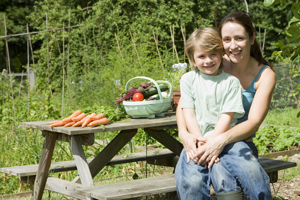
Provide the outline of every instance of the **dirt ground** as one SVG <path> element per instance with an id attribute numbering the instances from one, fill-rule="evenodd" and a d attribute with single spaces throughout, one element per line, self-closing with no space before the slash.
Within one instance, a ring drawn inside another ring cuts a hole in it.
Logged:
<path id="1" fill-rule="evenodd" d="M 298 176 L 289 181 L 281 180 L 279 179 L 272 187 L 272 183 L 271 186 L 272 194 L 280 196 L 284 198 L 284 200 L 298 200 L 300 199 L 300 195 L 298 195 L 294 193 L 296 192 L 294 191 L 299 191 L 299 194 L 300 194 L 300 175 L 298 175 Z M 299 163 L 300 161 L 300 154 L 296 154 L 292 156 L 291 156 L 289 160 L 290 161 Z M 279 177 L 280 179 L 280 174 L 282 174 L 285 172 L 281 171 L 279 173 Z M 283 157 L 279 157 L 275 159 L 280 159 Z M 296 166 L 299 167 L 300 167 L 300 166 Z"/>

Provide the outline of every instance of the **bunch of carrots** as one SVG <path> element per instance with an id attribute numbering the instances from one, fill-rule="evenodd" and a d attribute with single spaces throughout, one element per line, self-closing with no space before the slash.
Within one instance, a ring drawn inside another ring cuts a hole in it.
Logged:
<path id="1" fill-rule="evenodd" d="M 105 125 L 109 123 L 109 121 L 105 116 L 103 113 L 98 114 L 98 115 L 95 113 L 93 113 L 89 115 L 86 114 L 81 112 L 81 110 L 78 110 L 73 113 L 73 114 L 66 118 L 60 121 L 55 121 L 47 123 L 50 124 L 50 127 L 56 127 L 60 126 L 71 127 L 69 126 L 77 127 L 81 126 L 82 127 L 87 127 L 85 126 L 91 127 L 101 125 Z"/>

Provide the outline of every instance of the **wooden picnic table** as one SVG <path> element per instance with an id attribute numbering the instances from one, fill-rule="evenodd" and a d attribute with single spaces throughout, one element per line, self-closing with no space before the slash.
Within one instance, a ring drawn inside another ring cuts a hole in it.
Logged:
<path id="1" fill-rule="evenodd" d="M 32 195 L 32 199 L 41 199 L 46 185 L 54 191 L 61 193 L 62 187 L 67 188 L 73 188 L 74 192 L 78 184 L 73 184 L 81 181 L 80 187 L 89 187 L 94 186 L 93 179 L 112 159 L 131 139 L 137 132 L 137 129 L 143 128 L 145 132 L 161 143 L 175 154 L 179 156 L 183 147 L 181 143 L 162 129 L 177 128 L 175 112 L 168 112 L 162 117 L 158 117 L 151 119 L 146 118 L 136 119 L 128 119 L 106 125 L 104 130 L 102 127 L 55 127 L 51 128 L 47 122 L 49 121 L 21 122 L 20 127 L 32 128 L 41 130 L 45 139 L 41 156 L 34 184 L 34 189 Z M 78 180 L 68 181 L 60 181 L 52 177 L 48 179 L 48 173 L 54 149 L 55 144 L 57 140 L 62 141 L 69 142 L 77 168 L 79 176 Z M 95 133 L 99 134 L 110 131 L 120 131 L 117 135 L 92 161 L 88 163 L 83 149 L 82 145 L 92 145 L 94 142 L 94 135 Z M 73 197 L 77 195 L 69 195 Z"/>

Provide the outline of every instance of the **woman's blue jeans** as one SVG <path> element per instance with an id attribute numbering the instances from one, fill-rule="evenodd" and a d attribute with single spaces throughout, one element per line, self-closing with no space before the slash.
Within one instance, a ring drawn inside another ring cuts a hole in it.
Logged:
<path id="1" fill-rule="evenodd" d="M 238 190 L 242 188 L 248 199 L 255 200 L 255 199 L 262 200 L 268 200 L 272 199 L 269 178 L 249 147 L 245 142 L 237 142 L 225 146 L 224 150 L 219 156 L 220 162 L 214 164 L 212 168 L 208 169 L 203 166 L 197 164 L 191 160 L 187 163 L 186 153 L 184 148 L 182 151 L 175 170 L 175 181 L 179 199 L 184 200 L 210 200 L 210 185 L 212 184 L 216 193 L 223 193 Z"/>

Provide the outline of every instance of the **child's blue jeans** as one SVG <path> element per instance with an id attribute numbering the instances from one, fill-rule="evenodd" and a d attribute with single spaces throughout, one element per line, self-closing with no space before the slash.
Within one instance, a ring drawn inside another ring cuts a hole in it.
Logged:
<path id="1" fill-rule="evenodd" d="M 175 180 L 178 196 L 182 200 L 210 200 L 210 185 L 212 184 L 216 193 L 221 193 L 239 190 L 242 188 L 248 199 L 255 200 L 255 199 L 262 200 L 268 200 L 272 199 L 270 185 L 270 181 L 268 176 L 263 169 L 249 147 L 245 142 L 238 142 L 226 145 L 223 151 L 219 156 L 221 162 L 215 163 L 212 168 L 208 169 L 203 166 L 197 164 L 191 160 L 187 163 L 186 153 L 184 148 L 182 151 L 175 170 Z"/>

